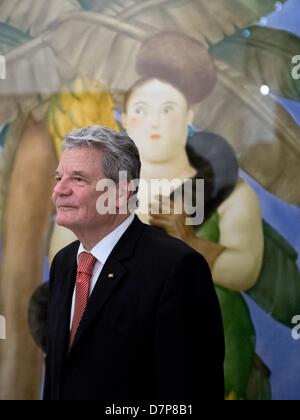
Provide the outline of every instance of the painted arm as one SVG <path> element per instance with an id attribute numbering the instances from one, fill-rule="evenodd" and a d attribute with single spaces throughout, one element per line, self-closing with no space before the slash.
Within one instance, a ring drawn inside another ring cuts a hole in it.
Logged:
<path id="1" fill-rule="evenodd" d="M 237 291 L 246 291 L 255 285 L 262 267 L 264 248 L 264 239 L 260 205 L 255 192 L 245 182 L 240 181 L 231 196 L 222 204 L 218 210 L 220 221 L 220 245 L 224 247 L 224 251 L 216 259 L 212 269 L 214 282 L 219 285 Z"/>
<path id="2" fill-rule="evenodd" d="M 162 215 L 151 215 L 150 224 L 163 228 L 172 236 L 182 240 L 205 257 L 212 271 L 214 281 L 217 285 L 237 291 L 244 291 L 249 289 L 255 285 L 262 266 L 264 244 L 260 205 L 257 197 L 254 191 L 244 182 L 240 181 L 231 196 L 222 204 L 218 210 L 220 221 L 220 240 L 219 244 L 202 239 L 197 237 L 192 226 L 186 226 L 185 222 L 186 214 L 178 215 L 174 214 Z"/>

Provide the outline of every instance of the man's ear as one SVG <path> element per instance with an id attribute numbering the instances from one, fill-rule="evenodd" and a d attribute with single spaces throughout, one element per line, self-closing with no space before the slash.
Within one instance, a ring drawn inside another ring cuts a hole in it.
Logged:
<path id="1" fill-rule="evenodd" d="M 126 212 L 128 208 L 128 202 L 132 193 L 130 189 L 129 183 L 126 181 L 122 181 L 118 183 L 116 202 L 116 206 L 119 210 L 124 211 Z"/>
<path id="2" fill-rule="evenodd" d="M 188 114 L 188 125 L 191 125 L 193 123 L 194 119 L 194 111 L 191 109 L 189 109 Z"/>
<path id="3" fill-rule="evenodd" d="M 125 112 L 122 112 L 121 115 L 121 122 L 124 129 L 127 129 L 127 116 Z"/>

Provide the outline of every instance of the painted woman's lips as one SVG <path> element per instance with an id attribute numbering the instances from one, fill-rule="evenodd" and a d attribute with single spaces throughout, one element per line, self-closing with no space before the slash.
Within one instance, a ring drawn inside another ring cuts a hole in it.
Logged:
<path id="1" fill-rule="evenodd" d="M 150 139 L 154 141 L 157 141 L 161 139 L 161 135 L 157 134 L 154 134 L 150 136 Z"/>

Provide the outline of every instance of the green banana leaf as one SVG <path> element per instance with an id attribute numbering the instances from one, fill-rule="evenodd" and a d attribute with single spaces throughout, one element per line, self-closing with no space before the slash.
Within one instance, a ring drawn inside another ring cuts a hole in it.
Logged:
<path id="1" fill-rule="evenodd" d="M 98 8 L 100 3 L 104 3 L 104 1 L 92 0 L 79 0 L 79 2 L 81 5 L 83 9 L 88 10 L 97 10 L 97 6 Z"/>
<path id="2" fill-rule="evenodd" d="M 293 65 L 292 59 L 298 51 L 300 54 L 300 37 L 292 34 L 286 31 L 258 26 L 254 26 L 242 30 L 238 30 L 235 34 L 225 37 L 225 39 L 219 43 L 211 46 L 210 52 L 219 59 L 229 64 L 259 86 L 264 85 L 269 85 L 272 94 L 284 97 L 293 100 L 300 100 L 300 80 L 295 80 L 292 76 Z"/>
<path id="3" fill-rule="evenodd" d="M 297 260 L 298 256 L 294 248 L 270 225 L 264 221 L 263 225 L 265 246 L 263 264 L 262 270 L 255 286 L 246 293 L 253 298 L 256 303 L 275 319 L 285 325 L 289 328 L 293 328 L 292 321 L 293 316 L 300 313 L 300 272 L 297 266 Z"/>
<path id="4" fill-rule="evenodd" d="M 201 34 L 202 39 L 214 43 L 221 41 L 225 35 L 233 34 L 237 28 L 243 28 L 256 23 L 261 17 L 274 11 L 277 1 L 273 0 L 216 0 L 212 1 L 202 0 L 147 0 L 143 1 L 137 0 L 53 0 L 1 0 L 0 21 L 9 23 L 24 32 L 28 32 L 32 36 L 37 36 L 68 15 L 77 13 L 81 11 L 90 11 L 109 16 L 124 22 L 132 22 L 141 27 L 147 25 L 153 26 L 158 30 L 181 30 L 192 35 Z"/>
<path id="5" fill-rule="evenodd" d="M 131 22 L 134 18 L 135 24 L 155 26 L 159 30 L 179 30 L 193 34 L 197 32 L 203 39 L 213 43 L 217 42 L 223 38 L 225 34 L 235 33 L 236 28 L 243 28 L 257 22 L 260 17 L 270 13 L 275 9 L 276 1 L 274 0 L 263 1 L 259 0 L 220 0 L 212 2 L 204 0 L 148 0 L 141 2 L 138 0 L 123 0 L 119 1 L 103 0 L 81 0 L 83 8 L 101 13 L 106 13 L 121 20 Z M 187 21 L 190 25 L 187 31 Z"/>
<path id="6" fill-rule="evenodd" d="M 2 54 L 17 46 L 22 44 L 30 39 L 30 36 L 29 36 L 23 32 L 5 23 L 0 23 L 0 51 Z"/>
<path id="7" fill-rule="evenodd" d="M 1 0 L 0 13 L 0 22 L 7 23 L 12 26 L 29 35 L 35 37 L 39 35 L 45 30 L 49 29 L 49 26 L 63 15 L 74 11 L 81 10 L 81 5 L 75 0 L 21 0 Z"/>
<path id="8" fill-rule="evenodd" d="M 9 125 L 7 125 L 3 127 L 0 127 L 0 146 L 3 148 L 5 144 L 6 139 L 8 130 L 9 129 Z"/>

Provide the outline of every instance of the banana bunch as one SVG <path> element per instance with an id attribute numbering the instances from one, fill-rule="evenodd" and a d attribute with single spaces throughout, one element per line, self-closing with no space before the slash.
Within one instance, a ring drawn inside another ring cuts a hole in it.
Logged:
<path id="1" fill-rule="evenodd" d="M 114 116 L 114 101 L 110 92 L 99 82 L 84 78 L 80 78 L 64 87 L 60 93 L 56 94 L 51 98 L 48 111 L 47 118 L 49 132 L 54 138 L 57 155 L 59 158 L 61 151 L 61 143 L 66 134 L 75 129 L 92 125 L 103 125 L 119 131 L 119 126 Z"/>

